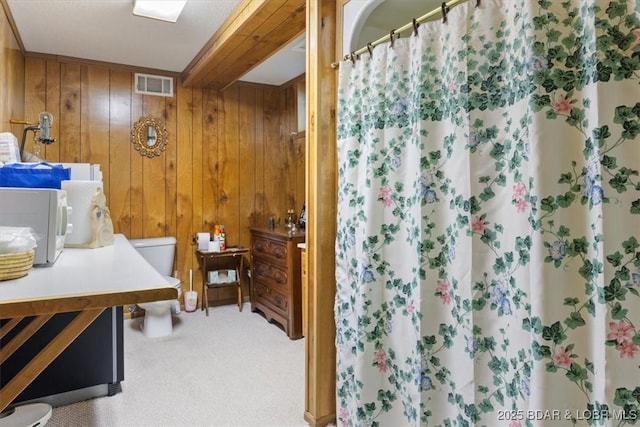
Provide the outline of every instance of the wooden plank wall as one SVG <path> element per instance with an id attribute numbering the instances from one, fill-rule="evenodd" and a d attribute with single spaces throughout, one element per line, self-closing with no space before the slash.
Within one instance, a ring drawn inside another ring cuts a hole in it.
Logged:
<path id="1" fill-rule="evenodd" d="M 69 61 L 27 54 L 25 68 L 25 112 L 28 117 L 37 117 L 41 111 L 50 111 L 54 117 L 52 133 L 57 142 L 44 148 L 43 154 L 47 161 L 97 163 L 101 165 L 104 187 L 115 230 L 131 238 L 174 236 L 178 239 L 176 267 L 183 289 L 189 290 L 189 270 L 193 268 L 194 290 L 200 290 L 202 281 L 193 252 L 192 237 L 196 232 L 211 231 L 216 223 L 225 225 L 228 245 L 250 245 L 248 228 L 253 225 L 266 225 L 270 215 L 282 222 L 288 208 L 300 209 L 304 199 L 304 140 L 289 139 L 291 115 L 295 115 L 295 107 L 288 104 L 291 88 L 241 83 L 233 85 L 223 92 L 183 87 L 176 79 L 174 98 L 135 94 L 133 84 L 135 71 L 125 67 Z M 139 117 L 151 115 L 163 121 L 168 132 L 168 145 L 164 153 L 152 159 L 139 155 L 130 142 L 130 131 Z M 233 301 L 233 290 L 213 297 L 213 303 Z M 32 148 L 29 141 L 25 150 Z M 249 294 L 245 283 L 245 296 Z"/>
<path id="2" fill-rule="evenodd" d="M 290 146 L 285 150 L 288 156 L 287 160 L 288 164 L 287 168 L 289 185 L 287 185 L 295 190 L 287 196 L 286 204 L 293 209 L 297 217 L 300 213 L 304 199 L 298 198 L 299 195 L 305 196 L 305 171 L 306 133 L 304 129 L 298 129 L 298 87 L 304 90 L 305 82 L 305 76 L 301 76 L 288 83 L 284 88 L 283 104 L 283 117 L 284 129 L 288 129 L 288 134 L 285 135 L 285 144 Z"/>
<path id="3" fill-rule="evenodd" d="M 24 114 L 24 96 L 23 92 L 24 82 L 24 56 L 21 51 L 6 14 L 0 9 L 0 46 L 2 49 L 0 52 L 0 132 L 12 132 L 20 142 L 23 126 L 10 124 L 11 119 L 21 120 L 25 119 Z"/>

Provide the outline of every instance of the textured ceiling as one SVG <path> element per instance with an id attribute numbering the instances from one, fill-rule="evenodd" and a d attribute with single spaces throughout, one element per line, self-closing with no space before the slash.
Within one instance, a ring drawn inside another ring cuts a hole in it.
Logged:
<path id="1" fill-rule="evenodd" d="M 176 23 L 170 23 L 132 15 L 132 0 L 6 0 L 26 52 L 47 54 L 121 64 L 172 72 L 182 72 L 242 0 L 189 0 Z M 279 85 L 303 73 L 305 64 L 304 54 L 290 48 L 300 43 L 300 38 L 255 68 L 242 80 Z M 290 65 L 282 67 L 283 62 Z"/>
<path id="2" fill-rule="evenodd" d="M 241 0 L 190 0 L 175 24 L 132 15 L 132 0 L 7 0 L 10 9 L 26 51 L 30 52 L 51 54 L 180 72 L 184 69 L 238 4 Z"/>

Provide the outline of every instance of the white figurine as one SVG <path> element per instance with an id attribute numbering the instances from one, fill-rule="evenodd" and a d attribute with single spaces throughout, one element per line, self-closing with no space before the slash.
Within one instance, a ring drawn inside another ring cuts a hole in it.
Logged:
<path id="1" fill-rule="evenodd" d="M 101 187 L 98 187 L 91 200 L 91 212 L 92 238 L 89 247 L 94 248 L 112 245 L 114 242 L 114 231 L 109 209 L 106 205 L 106 197 Z"/>

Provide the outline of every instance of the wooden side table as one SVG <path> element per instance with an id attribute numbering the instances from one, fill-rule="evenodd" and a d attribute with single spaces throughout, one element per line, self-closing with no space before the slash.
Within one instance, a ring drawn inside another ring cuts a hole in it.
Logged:
<path id="1" fill-rule="evenodd" d="M 217 252 L 213 252 L 196 250 L 196 253 L 202 274 L 203 282 L 201 309 L 206 311 L 206 316 L 208 316 L 208 295 L 207 290 L 213 288 L 236 287 L 238 296 L 238 306 L 240 311 L 242 311 L 242 295 L 241 276 L 244 270 L 244 256 L 249 253 L 249 249 L 242 247 L 231 247 L 223 251 Z M 215 270 L 209 267 L 216 260 L 221 260 L 226 258 L 232 258 L 234 262 L 235 272 L 235 277 L 231 280 L 209 282 L 209 271 L 226 271 L 226 269 Z"/>

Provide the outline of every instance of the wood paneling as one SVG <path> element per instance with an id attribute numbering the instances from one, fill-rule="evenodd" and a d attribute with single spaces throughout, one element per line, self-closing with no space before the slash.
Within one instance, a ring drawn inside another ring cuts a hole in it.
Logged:
<path id="1" fill-rule="evenodd" d="M 25 99 L 24 112 L 27 121 L 36 121 L 40 112 L 45 111 L 46 64 L 46 62 L 42 61 L 33 62 L 30 58 L 26 58 L 25 65 L 25 90 L 24 95 Z M 37 151 L 33 145 L 33 141 L 32 134 L 28 133 L 25 142 L 24 151 L 33 152 Z M 54 122 L 51 131 L 51 136 L 57 140 L 56 133 L 57 129 L 55 127 L 56 118 L 54 116 Z M 26 81 L 32 82 L 27 89 L 26 85 Z M 20 141 L 22 135 L 21 131 L 17 136 Z M 40 153 L 45 154 L 44 150 Z"/>
<path id="2" fill-rule="evenodd" d="M 257 128 L 257 124 L 261 122 L 261 118 L 256 117 L 257 110 L 255 107 L 261 99 L 253 88 L 240 86 L 238 96 L 239 101 L 238 110 L 238 142 L 239 170 L 253 169 L 258 155 L 255 148 L 258 134 Z M 246 214 L 239 217 L 238 229 L 246 229 L 252 224 L 254 195 L 256 190 L 256 174 L 250 174 L 238 173 L 239 187 L 245 190 L 239 193 L 239 205 Z M 237 243 L 248 248 L 251 240 L 247 240 L 248 235 L 242 235 L 242 239 Z M 243 294 L 248 294 L 249 289 L 243 289 Z"/>
<path id="3" fill-rule="evenodd" d="M 196 112 L 194 108 L 194 91 L 187 88 L 176 93 L 177 117 L 191 117 L 191 120 L 184 120 L 177 122 L 176 139 L 176 213 L 176 235 L 190 235 L 192 231 L 192 226 L 194 207 L 194 175 L 193 171 L 197 166 L 194 161 L 195 140 L 199 139 L 194 135 L 193 116 Z M 192 253 L 193 249 L 189 242 L 182 239 L 177 242 L 176 252 L 177 258 L 176 271 L 188 271 L 191 267 Z M 188 289 L 189 283 L 183 283 L 183 289 Z"/>
<path id="4" fill-rule="evenodd" d="M 47 112 L 51 113 L 53 117 L 60 117 L 60 96 L 61 92 L 59 87 L 60 83 L 60 64 L 53 62 L 46 62 L 46 77 L 47 87 L 50 88 L 47 95 L 46 104 L 48 108 Z M 55 143 L 45 146 L 43 149 L 46 154 L 46 158 L 50 161 L 55 162 L 59 161 L 60 155 L 60 145 Z M 53 125 L 50 131 L 53 138 L 56 139 L 61 125 L 54 119 Z"/>
<path id="5" fill-rule="evenodd" d="M 10 124 L 10 119 L 21 120 L 33 120 L 33 118 L 26 118 L 24 108 L 24 75 L 25 61 L 19 41 L 15 36 L 13 23 L 9 21 L 5 12 L 6 4 L 5 0 L 0 0 L 0 45 L 1 49 L 0 54 L 0 132 L 11 132 L 18 138 L 18 142 L 20 142 L 24 125 Z"/>
<path id="6" fill-rule="evenodd" d="M 142 96 L 133 91 L 134 70 L 77 62 L 58 62 L 58 58 L 28 55 L 25 62 L 24 101 L 25 114 L 35 117 L 42 111 L 50 111 L 55 116 L 52 134 L 57 140 L 43 151 L 44 158 L 54 161 L 99 163 L 102 169 L 105 192 L 116 232 L 131 238 L 177 236 L 176 268 L 184 290 L 189 288 L 189 270 L 193 269 L 194 289 L 200 291 L 202 282 L 193 252 L 192 235 L 200 231 L 213 231 L 214 224 L 225 224 L 228 245 L 250 245 L 249 226 L 265 225 L 269 215 L 283 218 L 292 203 L 301 206 L 304 195 L 300 185 L 289 177 L 302 177 L 304 164 L 287 160 L 299 155 L 284 137 L 283 127 L 291 112 L 283 100 L 289 88 L 238 83 L 221 92 L 209 89 L 186 88 L 177 78 L 174 97 Z M 131 128 L 140 117 L 148 115 L 159 118 L 168 130 L 168 146 L 161 155 L 153 158 L 142 157 L 130 143 Z M 221 292 L 211 302 L 234 302 L 235 294 Z M 249 295 L 246 276 L 244 294 Z"/>
<path id="7" fill-rule="evenodd" d="M 130 189 L 132 164 L 131 160 L 133 155 L 138 153 L 130 149 L 130 131 L 132 124 L 131 116 L 132 110 L 132 101 L 131 97 L 133 84 L 131 73 L 117 70 L 111 70 L 110 83 L 109 111 L 110 115 L 109 126 L 109 135 L 111 142 L 109 146 L 109 174 L 110 188 L 126 188 L 128 191 L 110 191 L 109 206 L 115 229 L 128 236 L 132 236 L 131 211 L 131 193 Z"/>
<path id="8" fill-rule="evenodd" d="M 81 162 L 80 126 L 81 122 L 81 68 L 79 64 L 75 63 L 70 64 L 60 63 L 61 71 L 61 81 L 59 86 L 61 91 L 60 98 L 60 113 L 59 117 L 54 117 L 54 128 L 56 122 L 59 123 L 59 135 L 56 139 L 57 149 L 59 152 L 59 160 L 67 162 Z M 45 61 L 29 57 L 28 62 L 25 85 L 25 104 L 27 107 L 34 102 L 34 97 L 29 95 L 30 88 L 35 86 L 39 75 L 39 64 Z"/>

